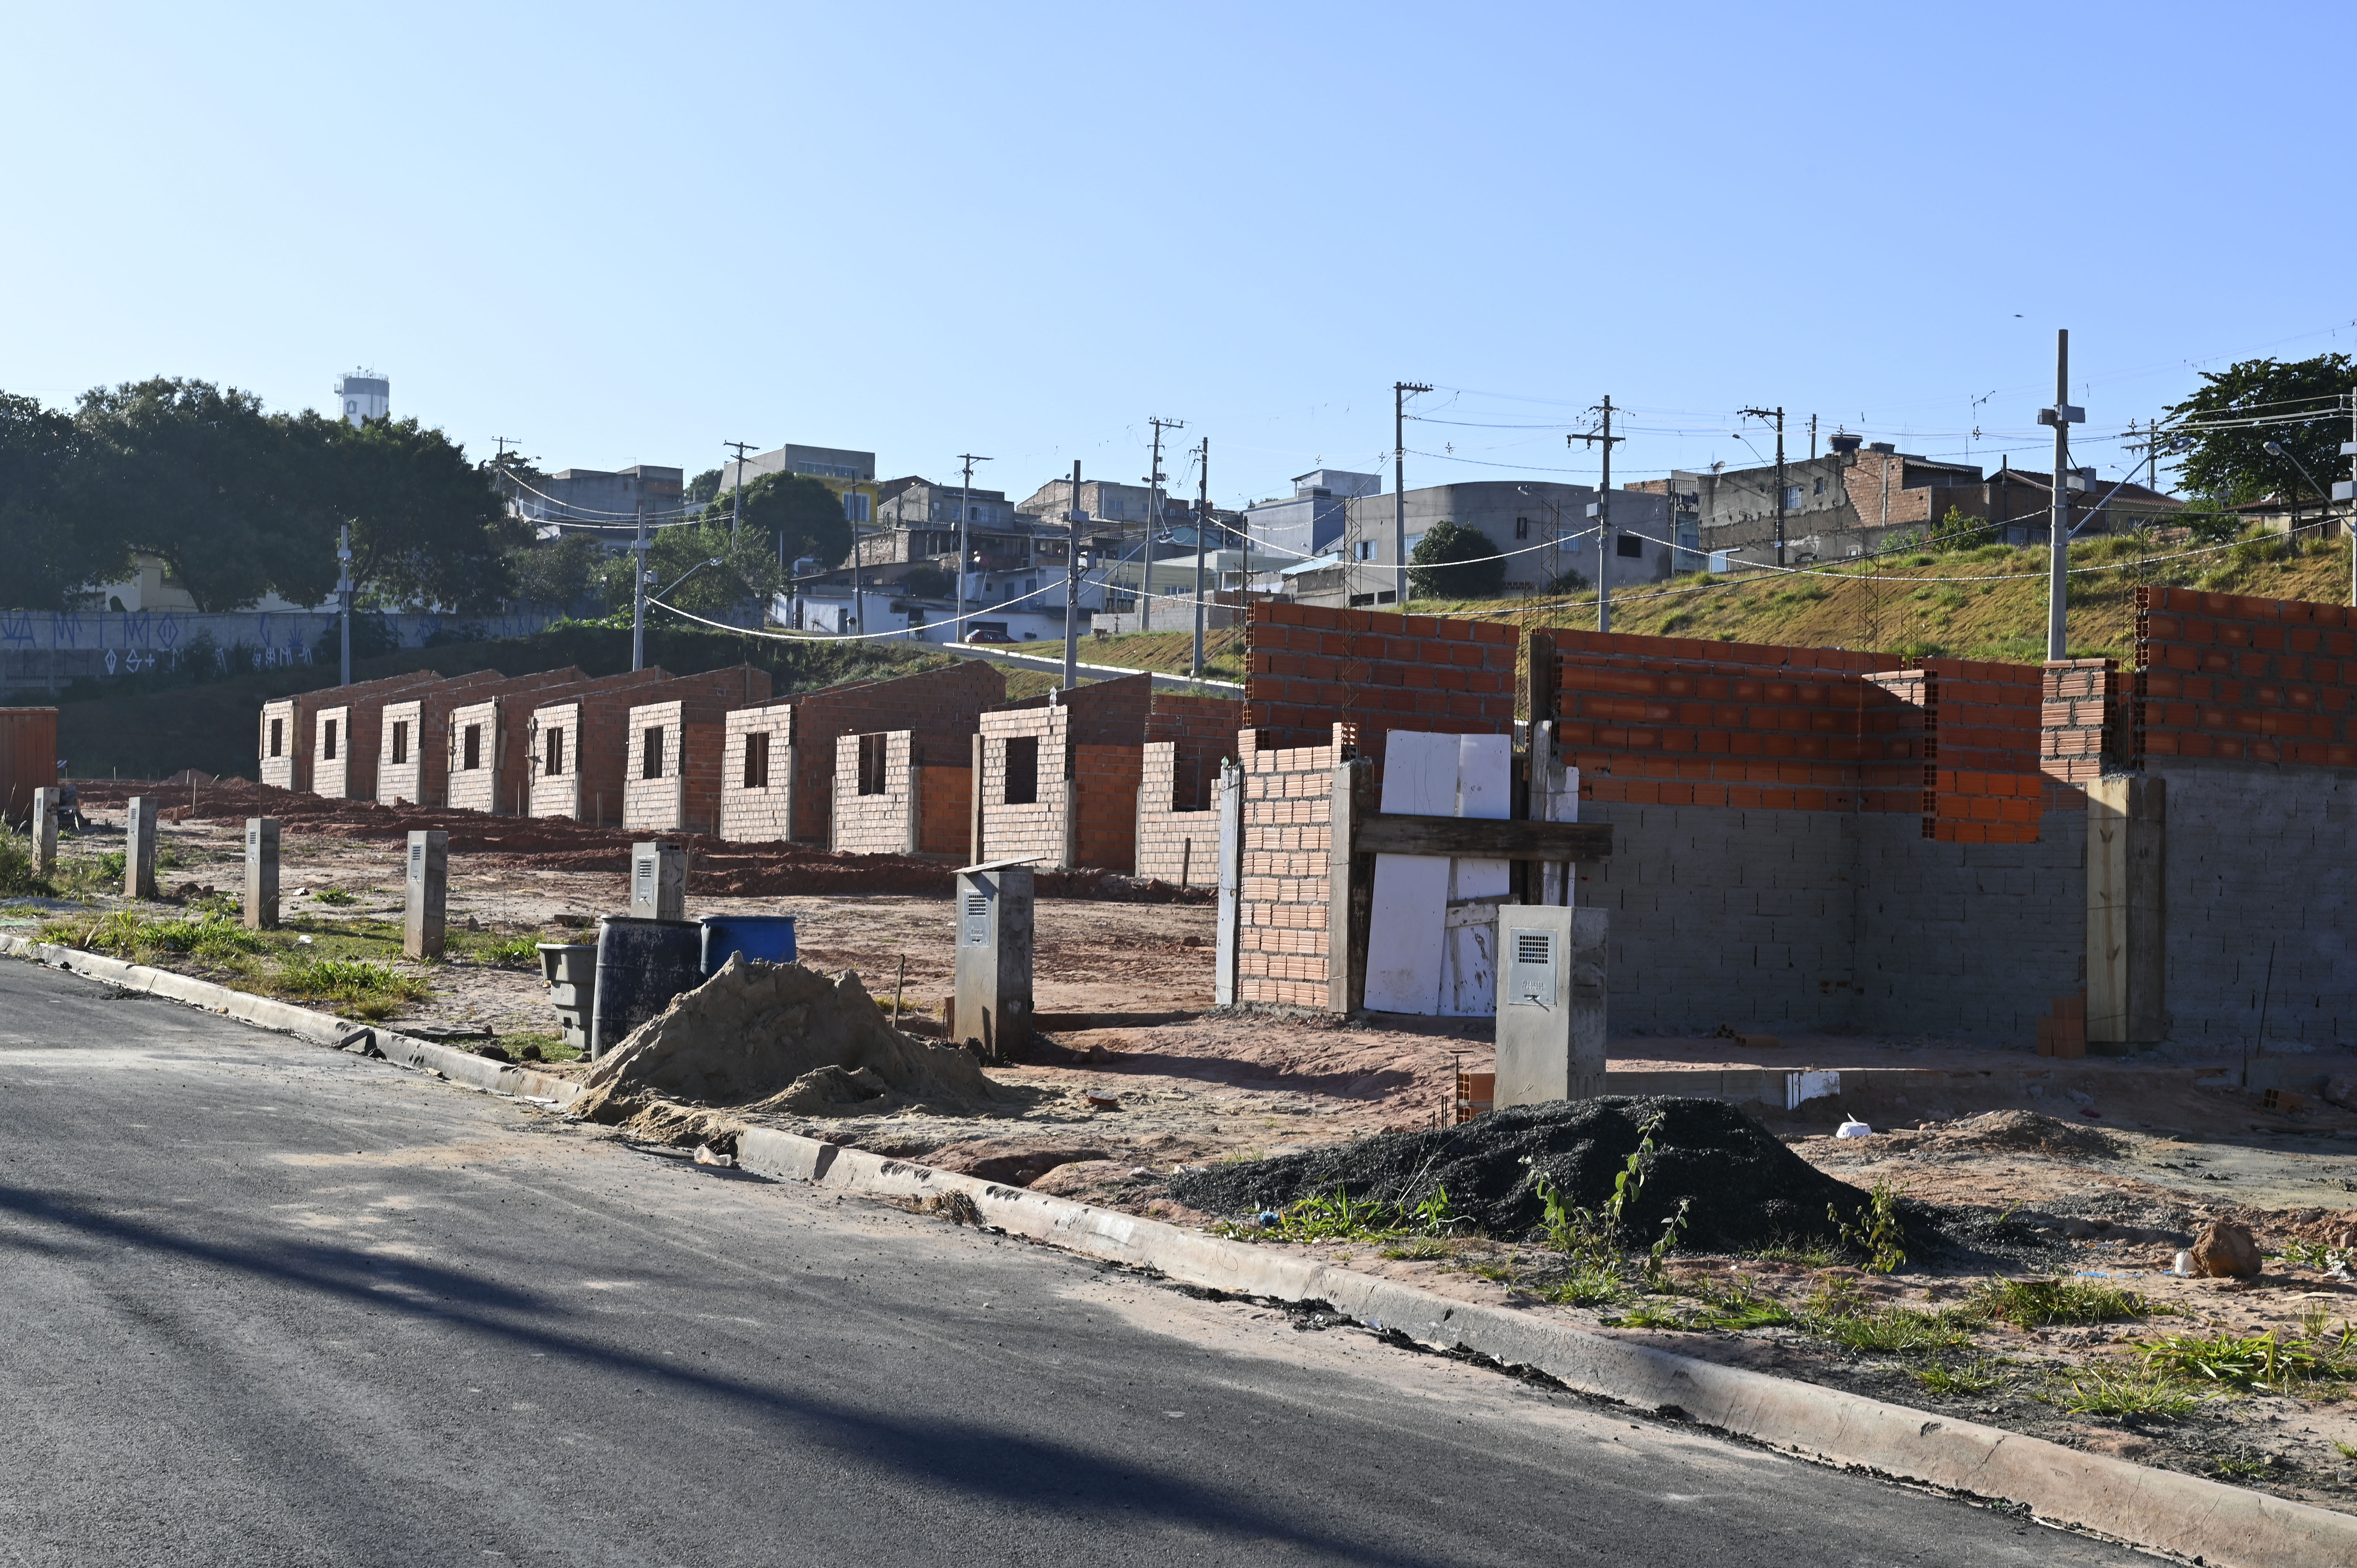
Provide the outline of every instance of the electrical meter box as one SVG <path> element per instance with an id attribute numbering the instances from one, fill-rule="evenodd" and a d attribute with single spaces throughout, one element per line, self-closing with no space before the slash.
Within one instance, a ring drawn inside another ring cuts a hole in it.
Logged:
<path id="1" fill-rule="evenodd" d="M 1603 1093 L 1606 1065 L 1607 912 L 1597 908 L 1506 905 L 1498 910 L 1500 982 L 1496 1016 L 1496 1072 L 1494 1101 L 1497 1108 L 1594 1097 Z"/>
<path id="2" fill-rule="evenodd" d="M 1034 877 L 1028 860 L 969 866 L 956 873 L 954 908 L 956 912 L 953 1014 L 954 1039 L 979 1048 L 988 1061 L 1008 1061 L 1029 1037 L 1032 1021 Z"/>
<path id="3" fill-rule="evenodd" d="M 683 917 L 687 852 L 683 844 L 671 841 L 659 840 L 633 845 L 630 861 L 629 917 L 640 919 L 683 920 Z"/>

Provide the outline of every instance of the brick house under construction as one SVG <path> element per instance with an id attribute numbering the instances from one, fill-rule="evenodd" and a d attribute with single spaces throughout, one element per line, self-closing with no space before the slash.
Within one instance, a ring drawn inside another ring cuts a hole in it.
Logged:
<path id="1" fill-rule="evenodd" d="M 836 736 L 830 847 L 842 852 L 962 857 L 967 848 L 972 786 L 971 737 L 930 736 L 909 730 L 843 735 Z"/>
<path id="2" fill-rule="evenodd" d="M 451 725 L 453 711 L 494 698 L 523 694 L 544 688 L 580 682 L 587 678 L 576 668 L 567 668 L 466 686 L 444 683 L 386 703 L 382 712 L 376 799 L 385 804 L 409 803 L 433 807 L 447 805 L 450 775 L 454 766 L 464 766 L 468 756 Z M 478 730 L 473 756 L 482 758 L 485 736 Z"/>
<path id="3" fill-rule="evenodd" d="M 491 696 L 454 708 L 449 717 L 450 757 L 447 803 L 452 808 L 504 815 L 526 814 L 534 761 L 530 735 L 530 715 L 550 702 L 606 693 L 632 692 L 663 680 L 661 671 L 640 671 Z"/>
<path id="4" fill-rule="evenodd" d="M 1245 705 L 1239 700 L 1156 693 L 1149 714 L 1137 800 L 1135 875 L 1185 886 L 1215 886 L 1218 878 L 1216 791 L 1222 763 L 1235 757 Z"/>
<path id="5" fill-rule="evenodd" d="M 259 720 L 257 779 L 264 784 L 297 792 L 309 792 L 315 788 L 315 768 L 323 742 L 317 720 L 322 712 L 357 704 L 381 703 L 390 694 L 441 683 L 443 678 L 432 671 L 424 671 L 300 693 L 264 703 Z M 347 724 L 339 723 L 336 749 L 339 761 L 346 750 Z M 483 672 L 489 679 L 499 679 L 497 672 Z"/>
<path id="6" fill-rule="evenodd" d="M 966 659 L 950 667 L 907 676 L 856 682 L 727 714 L 721 777 L 720 836 L 733 841 L 832 843 L 839 736 L 895 733 L 911 737 L 904 751 L 920 769 L 971 762 L 971 740 L 982 713 L 1005 700 L 1005 677 L 997 666 Z M 898 781 L 915 784 L 920 796 L 914 807 L 899 794 L 862 802 L 860 835 L 872 833 L 876 821 L 908 820 L 911 811 L 937 811 L 950 785 L 940 784 L 926 807 L 923 774 L 909 774 Z M 944 853 L 961 853 L 965 831 L 962 822 L 957 843 Z"/>
<path id="7" fill-rule="evenodd" d="M 632 749 L 634 709 L 684 701 L 718 703 L 723 710 L 768 699 L 770 675 L 751 666 L 739 666 L 674 678 L 659 670 L 640 672 L 652 678 L 579 693 L 559 693 L 533 709 L 525 732 L 529 768 L 527 794 L 531 813 L 537 817 L 566 817 L 600 824 L 622 822 L 629 788 L 639 781 L 644 757 Z M 665 746 L 666 768 L 677 759 L 677 746 Z"/>
<path id="8" fill-rule="evenodd" d="M 972 864 L 1036 855 L 1040 867 L 1092 866 L 1130 874 L 1135 865 L 1142 755 L 1150 709 L 1150 676 L 1139 673 L 982 714 L 974 765 L 974 785 L 968 850 Z"/>
<path id="9" fill-rule="evenodd" d="M 719 832 L 726 717 L 733 712 L 766 704 L 772 692 L 767 672 L 744 667 L 742 684 L 725 693 L 685 693 L 667 700 L 634 704 L 627 717 L 623 826 L 658 832 Z"/>

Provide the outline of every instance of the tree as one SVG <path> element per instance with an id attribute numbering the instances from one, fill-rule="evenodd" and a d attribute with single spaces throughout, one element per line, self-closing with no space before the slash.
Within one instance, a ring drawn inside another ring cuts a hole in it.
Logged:
<path id="1" fill-rule="evenodd" d="M 684 499 L 688 504 L 702 504 L 711 501 L 719 492 L 722 478 L 722 470 L 716 467 L 695 475 L 687 486 Z"/>
<path id="2" fill-rule="evenodd" d="M 134 551 L 157 556 L 204 611 L 234 610 L 274 590 L 296 603 L 315 603 L 330 591 L 336 574 L 331 531 L 317 504 L 317 471 L 291 421 L 264 415 L 255 395 L 193 380 L 156 378 L 83 393 L 74 418 L 77 446 L 67 486 L 74 526 L 89 550 L 122 560 Z"/>
<path id="3" fill-rule="evenodd" d="M 548 541 L 538 541 L 509 550 L 507 559 L 519 599 L 525 603 L 571 612 L 588 589 L 594 569 L 599 565 L 603 553 L 596 539 L 578 534 Z"/>
<path id="4" fill-rule="evenodd" d="M 664 528 L 655 532 L 649 542 L 648 564 L 656 580 L 649 587 L 650 595 L 660 591 L 703 563 L 717 558 L 722 564 L 705 567 L 662 596 L 666 603 L 697 615 L 714 618 L 751 600 L 766 606 L 781 581 L 772 548 L 748 528 L 733 546 L 730 532 L 724 521 Z M 629 605 L 627 557 L 619 568 L 620 607 Z"/>
<path id="5" fill-rule="evenodd" d="M 2342 399 L 2357 380 L 2357 363 L 2345 354 L 2329 353 L 2289 363 L 2266 359 L 2238 362 L 2219 372 L 2201 372 L 2202 389 L 2167 410 L 2170 424 L 2199 424 L 2231 419 L 2263 419 L 2265 423 L 2187 431 L 2163 450 L 2174 452 L 2182 486 L 2225 507 L 2276 493 L 2298 497 L 2317 493 L 2292 460 L 2265 452 L 2267 441 L 2276 442 L 2323 485 L 2343 475 L 2338 450 L 2349 426 Z M 2321 412 L 2336 417 L 2300 418 Z M 2167 424 L 2159 438 L 2169 441 Z"/>
<path id="6" fill-rule="evenodd" d="M 357 427 L 340 419 L 307 413 L 296 421 L 311 446 L 315 476 L 330 521 L 352 523 L 352 574 L 356 587 L 386 606 L 434 605 L 468 612 L 486 610 L 516 595 L 508 551 L 530 538 L 529 525 L 510 514 L 490 477 L 468 460 L 464 449 L 438 430 L 423 427 L 415 418 L 374 420 Z"/>
<path id="7" fill-rule="evenodd" d="M 74 421 L 29 397 L 0 393 L 0 560 L 6 567 L 0 578 L 0 598 L 7 608 L 66 609 L 80 591 L 127 570 L 130 554 L 119 531 L 90 526 L 73 505 L 68 480 L 78 449 Z"/>
<path id="8" fill-rule="evenodd" d="M 815 556 L 829 569 L 849 558 L 853 533 L 839 497 L 817 478 L 796 475 L 764 475 L 735 492 L 739 504 L 738 521 L 749 542 L 755 535 L 763 540 L 773 561 L 780 556 L 779 542 L 783 539 L 782 557 L 789 570 L 796 558 Z M 726 529 L 730 514 L 731 492 L 723 491 L 704 510 L 703 518 Z"/>
<path id="9" fill-rule="evenodd" d="M 892 585 L 898 592 L 919 598 L 950 598 L 954 596 L 956 584 L 954 575 L 947 569 L 929 564 L 914 565 Z"/>
<path id="10" fill-rule="evenodd" d="M 1494 545 L 1483 532 L 1444 520 L 1429 527 L 1410 554 L 1409 585 L 1414 596 L 1436 598 L 1493 598 L 1502 590 L 1507 564 Z"/>

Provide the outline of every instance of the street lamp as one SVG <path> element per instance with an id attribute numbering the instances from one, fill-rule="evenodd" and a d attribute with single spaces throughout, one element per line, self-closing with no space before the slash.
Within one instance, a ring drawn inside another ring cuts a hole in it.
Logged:
<path id="1" fill-rule="evenodd" d="M 2263 449 L 2270 455 L 2289 460 L 2312 489 L 2318 490 L 2320 498 L 2328 496 L 2331 493 L 2326 487 L 2319 484 L 2295 454 L 2275 440 L 2269 439 L 2263 444 Z M 2287 523 L 2287 545 L 2296 552 L 2298 547 L 2297 533 L 2298 508 L 2296 494 L 2293 499 L 2292 516 Z"/>

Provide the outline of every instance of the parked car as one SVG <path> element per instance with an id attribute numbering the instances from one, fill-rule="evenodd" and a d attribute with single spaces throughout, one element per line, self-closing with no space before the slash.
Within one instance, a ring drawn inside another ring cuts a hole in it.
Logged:
<path id="1" fill-rule="evenodd" d="M 1009 644 L 1015 640 L 1003 626 L 977 625 L 970 630 L 963 640 L 969 644 Z"/>

